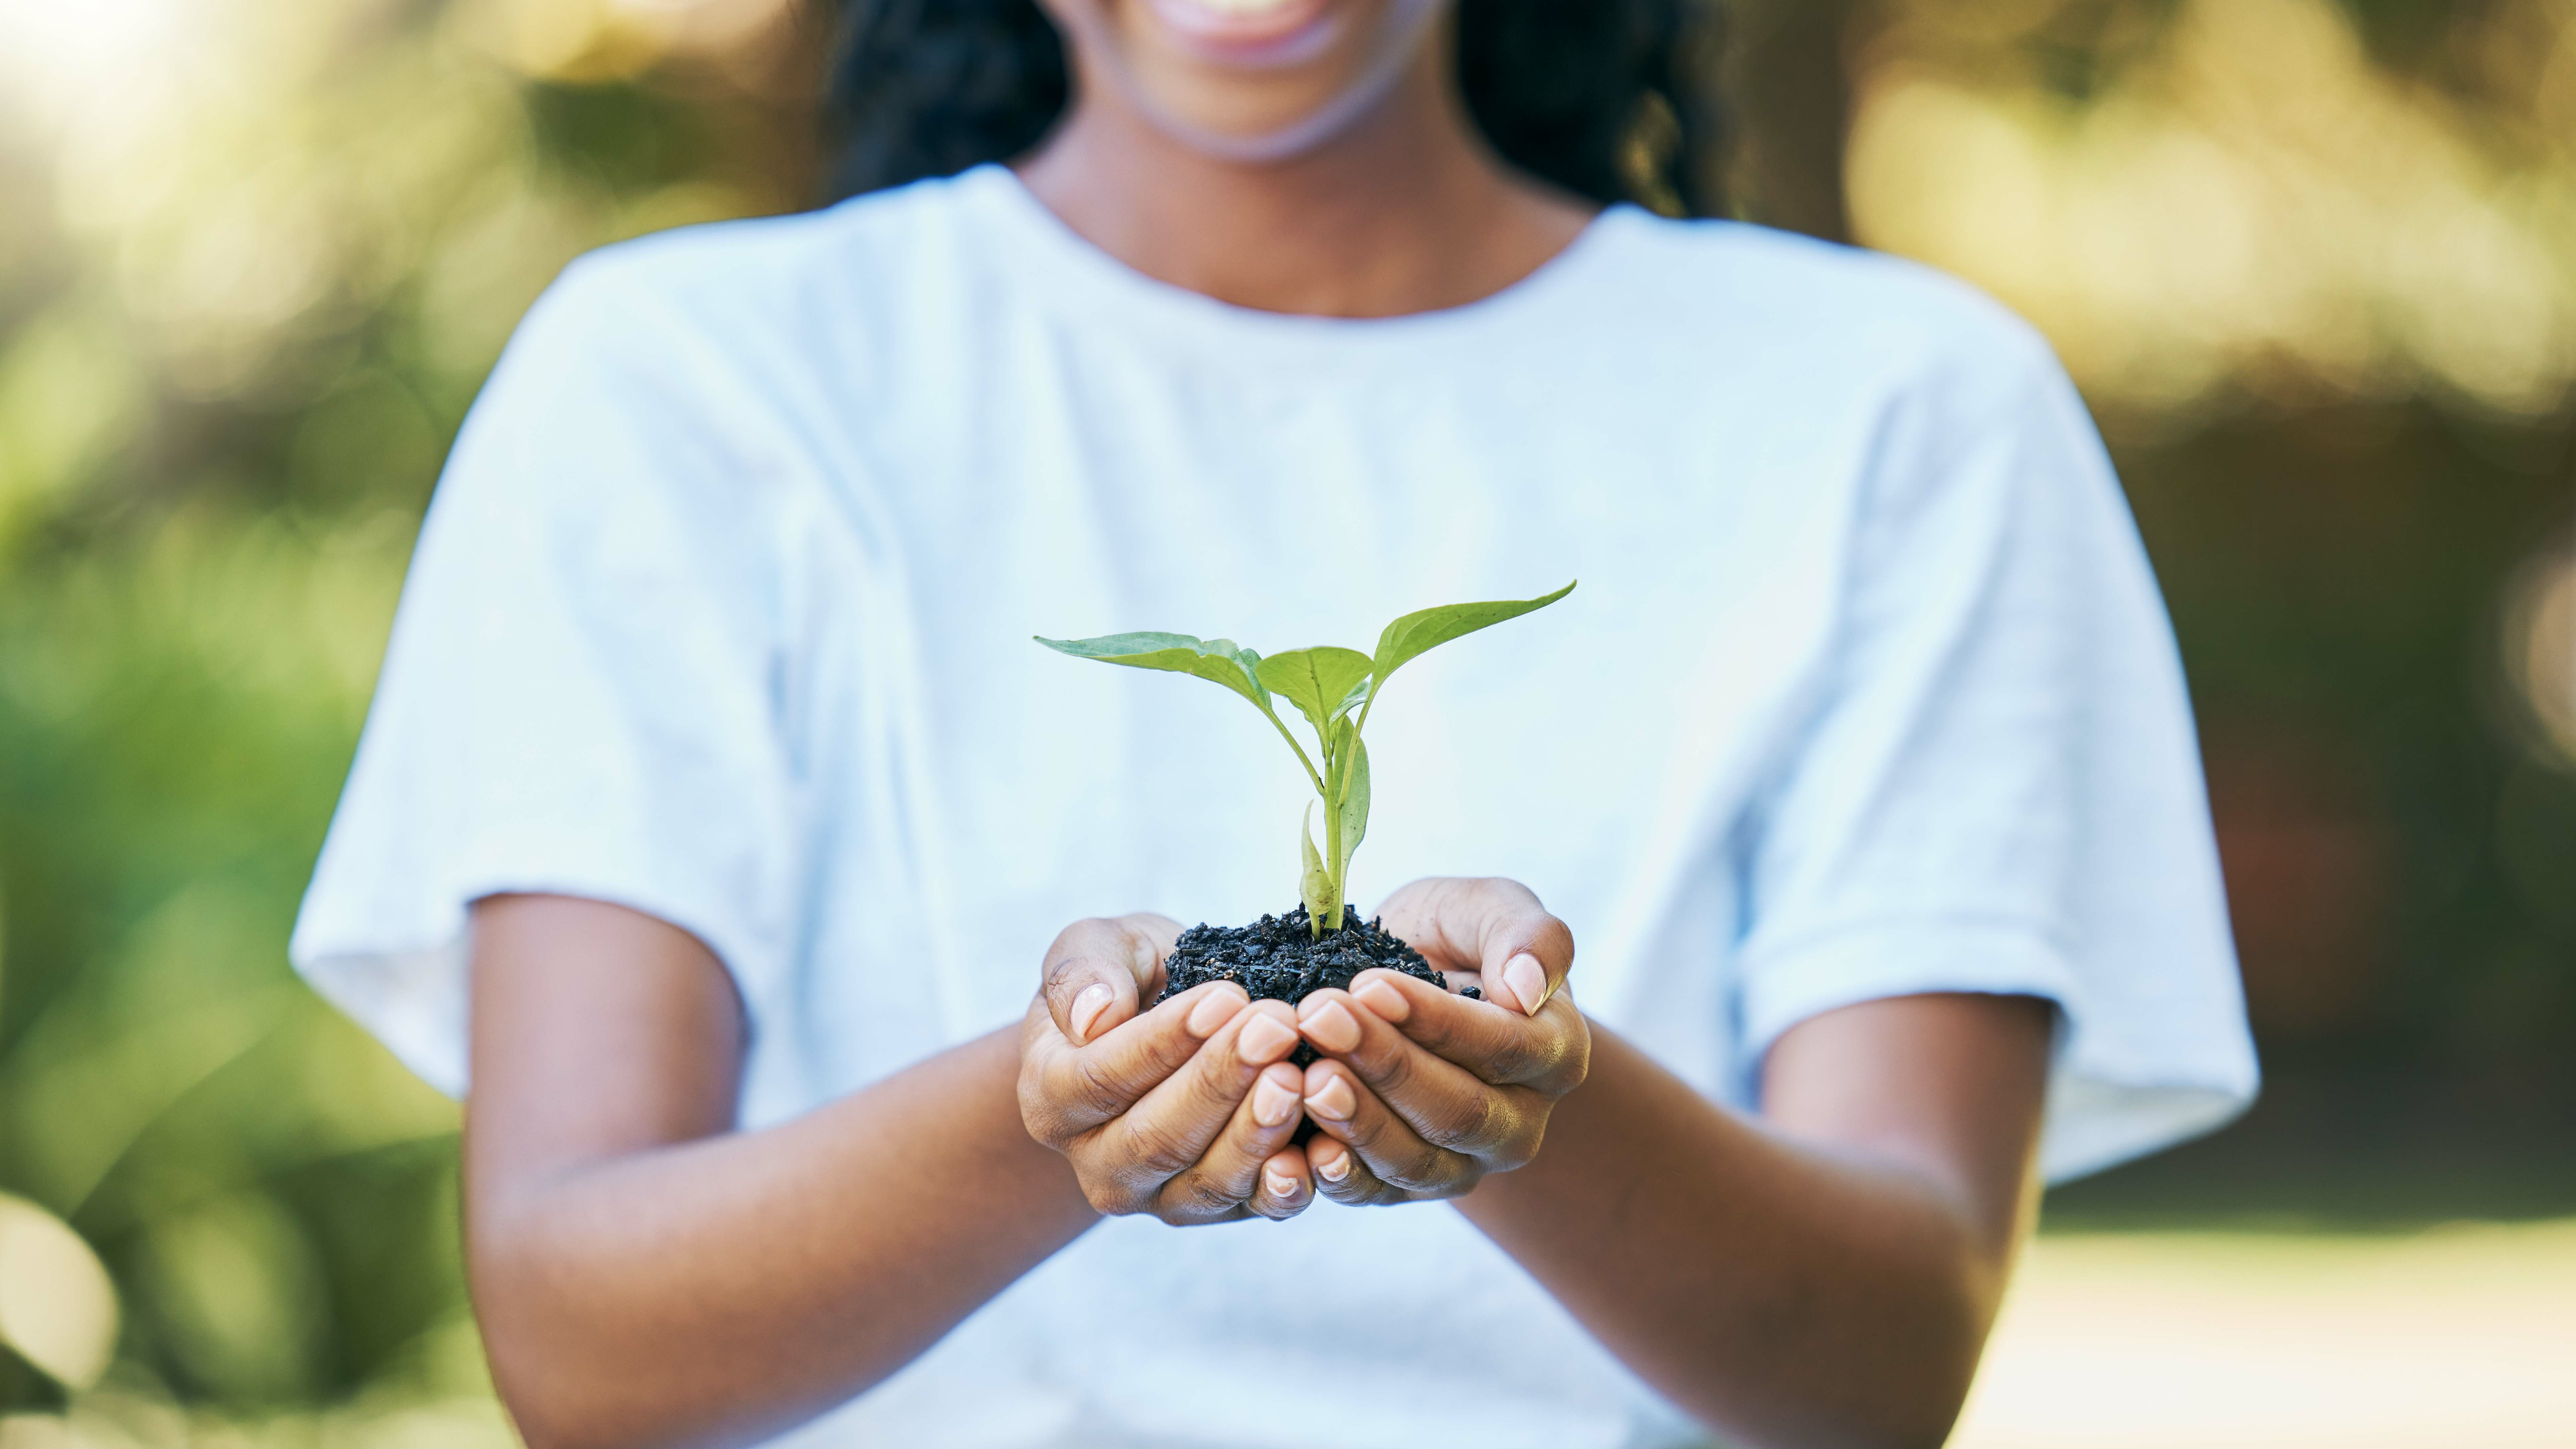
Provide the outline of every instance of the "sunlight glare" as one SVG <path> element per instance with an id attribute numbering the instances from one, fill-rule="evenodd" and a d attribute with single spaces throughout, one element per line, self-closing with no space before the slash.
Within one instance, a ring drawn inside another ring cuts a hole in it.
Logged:
<path id="1" fill-rule="evenodd" d="M 112 1281 L 86 1242 L 55 1216 L 25 1199 L 0 1194 L 0 1339 L 56 1381 L 74 1388 L 88 1388 L 103 1373 L 113 1354 L 117 1336 L 118 1306 Z"/>
<path id="2" fill-rule="evenodd" d="M 82 0 L 74 5 L 51 0 L 0 0 L 0 92 L 31 106 L 40 121 L 55 124 L 105 91 L 124 91 L 148 83 L 171 68 L 185 51 L 188 37 L 202 22 L 205 8 L 180 0 Z"/>

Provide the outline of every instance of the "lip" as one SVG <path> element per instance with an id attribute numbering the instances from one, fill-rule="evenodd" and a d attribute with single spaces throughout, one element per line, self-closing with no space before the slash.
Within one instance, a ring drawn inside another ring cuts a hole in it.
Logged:
<path id="1" fill-rule="evenodd" d="M 1147 7 L 1183 47 L 1210 61 L 1245 65 L 1288 64 L 1308 59 L 1332 42 L 1338 0 L 1293 0 L 1251 13 L 1228 12 L 1196 0 L 1146 0 Z"/>

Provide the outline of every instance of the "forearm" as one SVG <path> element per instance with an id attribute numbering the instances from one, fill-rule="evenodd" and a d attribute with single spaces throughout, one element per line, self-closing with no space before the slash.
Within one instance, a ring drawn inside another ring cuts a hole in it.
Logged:
<path id="1" fill-rule="evenodd" d="M 1029 1138 L 1016 1103 L 1017 1026 L 954 1048 L 792 1122 L 609 1158 L 527 1183 L 507 1194 L 469 1194 L 468 1235 L 474 1290 L 500 1384 L 532 1445 L 707 1443 L 750 1440 L 812 1415 L 890 1375 L 977 1307 L 1096 1221 L 1064 1159 Z"/>
<path id="2" fill-rule="evenodd" d="M 1541 1152 L 1527 1168 L 1490 1178 L 1458 1206 L 1639 1375 L 1707 1423 L 1764 1446 L 1940 1444 L 1963 1398 L 2000 1292 L 2009 1252 L 1929 1175 L 1806 1146 L 1719 1108 L 1596 1023 L 1589 1079 L 1556 1107 Z"/>

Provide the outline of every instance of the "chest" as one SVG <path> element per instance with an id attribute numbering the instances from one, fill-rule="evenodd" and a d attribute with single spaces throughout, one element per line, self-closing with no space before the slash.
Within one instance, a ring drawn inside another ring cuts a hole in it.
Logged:
<path id="1" fill-rule="evenodd" d="M 1530 596 L 1580 578 L 1565 602 L 1425 655 L 1392 680 L 1369 722 L 1375 806 L 1351 885 L 1362 908 L 1417 875 L 1504 874 L 1527 882 L 1576 929 L 1587 1005 L 1622 1015 L 1647 999 L 1706 1077 L 1724 1033 L 1720 964 L 1733 924 L 1726 838 L 1776 762 L 1829 647 L 1849 461 L 1789 437 L 1747 440 L 1719 406 L 1676 426 L 1670 398 L 1596 387 L 1593 408 L 1511 407 L 1531 378 L 1449 377 L 1234 389 L 1095 366 L 992 379 L 894 427 L 852 430 L 813 457 L 818 512 L 800 528 L 786 590 L 793 643 L 783 705 L 810 806 L 812 960 L 798 1012 L 814 1092 L 834 1091 L 1021 1012 L 1054 932 L 1078 917 L 1151 909 L 1188 921 L 1236 922 L 1295 903 L 1305 775 L 1285 742 L 1244 700 L 1200 680 L 1068 660 L 1031 640 L 1146 629 L 1229 637 L 1266 653 L 1320 643 L 1369 650 L 1386 620 L 1432 603 Z M 1013 400 L 959 411 L 958 396 Z"/>

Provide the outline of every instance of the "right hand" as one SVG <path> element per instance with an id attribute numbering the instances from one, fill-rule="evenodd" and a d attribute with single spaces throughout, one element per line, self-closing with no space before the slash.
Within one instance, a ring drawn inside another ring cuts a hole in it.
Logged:
<path id="1" fill-rule="evenodd" d="M 1514 1171 L 1537 1155 L 1554 1105 L 1585 1080 L 1591 1031 L 1563 985 L 1575 959 L 1572 933 L 1524 885 L 1505 879 L 1429 879 L 1399 889 L 1379 908 L 1384 924 L 1444 974 L 1477 976 L 1484 1000 L 1471 1000 L 1385 968 L 1362 972 L 1349 990 L 1316 991 L 1298 1004 L 1303 1033 L 1324 1057 L 1308 1067 L 1305 1105 L 1323 1135 L 1307 1144 L 1325 1195 L 1343 1203 L 1387 1203 L 1458 1197 L 1492 1173 Z"/>
<path id="2" fill-rule="evenodd" d="M 1285 1060 L 1300 1040 L 1295 1015 L 1283 1002 L 1254 1003 L 1229 981 L 1204 985 L 1138 1014 L 1140 1005 L 1165 985 L 1163 958 L 1176 942 L 1178 923 L 1157 914 L 1079 921 L 1062 932 L 1047 953 L 1043 981 L 1024 1021 L 1018 1100 L 1031 1137 L 1067 1156 L 1093 1209 L 1107 1215 L 1149 1213 L 1173 1225 L 1294 1216 L 1313 1202 L 1313 1175 L 1303 1150 L 1291 1141 L 1301 1114 L 1305 1075 Z"/>

